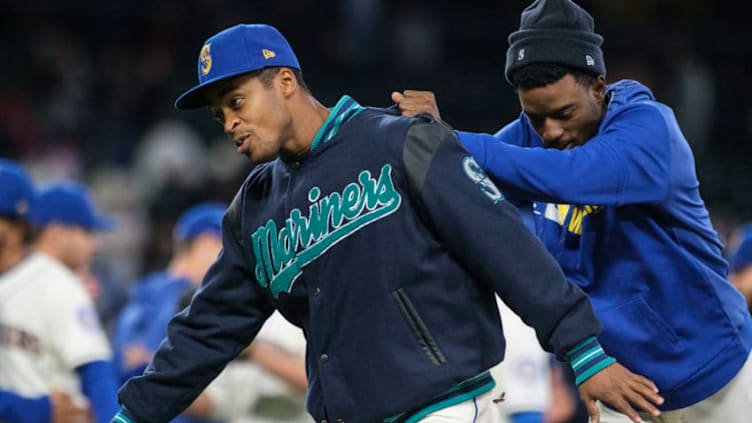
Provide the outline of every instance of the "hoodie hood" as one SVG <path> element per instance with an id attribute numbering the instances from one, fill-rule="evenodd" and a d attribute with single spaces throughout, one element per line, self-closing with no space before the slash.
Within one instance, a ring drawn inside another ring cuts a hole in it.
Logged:
<path id="1" fill-rule="evenodd" d="M 609 115 L 628 105 L 643 101 L 655 101 L 655 97 L 649 88 L 637 81 L 626 79 L 607 85 L 606 94 L 609 102 L 607 107 L 606 118 L 604 118 L 604 122 L 608 119 Z"/>

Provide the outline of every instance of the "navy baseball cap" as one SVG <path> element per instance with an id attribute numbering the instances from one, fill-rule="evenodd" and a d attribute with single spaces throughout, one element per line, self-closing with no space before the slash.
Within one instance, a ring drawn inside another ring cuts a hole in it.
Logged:
<path id="1" fill-rule="evenodd" d="M 89 231 L 104 231 L 114 229 L 116 224 L 113 218 L 99 213 L 91 200 L 85 187 L 75 182 L 58 182 L 46 186 L 39 191 L 36 204 L 30 218 L 31 222 L 39 228 L 43 228 L 53 223 L 57 223 L 69 226 L 77 226 Z"/>
<path id="2" fill-rule="evenodd" d="M 7 159 L 0 159 L 0 216 L 15 218 L 26 219 L 31 211 L 35 196 L 34 188 L 31 179 L 26 171 L 21 165 L 14 161 Z"/>
<path id="3" fill-rule="evenodd" d="M 175 108 L 183 110 L 201 108 L 207 104 L 205 89 L 213 84 L 226 79 L 246 73 L 269 67 L 288 67 L 300 70 L 299 62 L 291 46 L 282 34 L 274 27 L 264 24 L 240 24 L 224 30 L 207 39 L 200 51 L 198 59 L 198 76 L 199 84 L 188 90 L 178 97 L 175 103 Z"/>
<path id="4" fill-rule="evenodd" d="M 191 240 L 205 233 L 211 233 L 221 238 L 221 225 L 223 217 L 228 206 L 218 202 L 205 202 L 194 206 L 183 212 L 179 218 L 174 229 L 174 239 L 179 242 L 183 242 Z"/>

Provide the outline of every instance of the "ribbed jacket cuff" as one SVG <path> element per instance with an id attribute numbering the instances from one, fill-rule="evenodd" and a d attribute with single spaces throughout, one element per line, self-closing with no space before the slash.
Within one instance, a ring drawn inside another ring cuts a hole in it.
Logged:
<path id="1" fill-rule="evenodd" d="M 112 418 L 111 423 L 135 423 L 134 419 L 130 414 L 125 406 L 121 406 L 121 408 L 119 412 Z"/>
<path id="2" fill-rule="evenodd" d="M 567 356 L 570 364 L 574 372 L 576 385 L 579 385 L 595 374 L 616 361 L 614 358 L 607 355 L 602 348 L 595 337 L 589 337 L 578 344 L 567 352 Z"/>

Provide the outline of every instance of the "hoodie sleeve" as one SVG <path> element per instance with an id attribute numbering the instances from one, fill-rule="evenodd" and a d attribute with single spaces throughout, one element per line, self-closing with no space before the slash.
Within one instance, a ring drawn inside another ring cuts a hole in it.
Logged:
<path id="1" fill-rule="evenodd" d="M 422 210 L 428 225 L 433 228 L 437 236 L 478 281 L 491 287 L 525 323 L 534 328 L 542 347 L 548 351 L 554 351 L 560 359 L 567 359 L 569 350 L 600 333 L 600 325 L 585 294 L 573 284 L 567 282 L 560 268 L 543 246 L 524 225 L 515 207 L 509 204 L 495 185 L 489 180 L 473 158 L 460 144 L 453 131 L 441 123 L 424 118 L 415 122 L 408 131 L 403 154 L 411 193 Z"/>
<path id="2" fill-rule="evenodd" d="M 670 153 L 669 134 L 666 122 L 661 113 L 655 106 L 645 103 L 627 108 L 610 118 L 611 122 L 593 138 L 583 145 L 566 151 L 553 149 L 535 148 L 533 138 L 537 137 L 522 116 L 514 123 L 508 126 L 495 135 L 459 132 L 462 143 L 473 154 L 480 166 L 505 188 L 509 187 L 537 200 L 552 202 L 574 204 L 617 205 L 644 203 L 661 203 L 667 194 L 670 178 Z"/>
<path id="3" fill-rule="evenodd" d="M 128 421 L 135 423 L 142 422 L 167 422 L 184 410 L 222 370 L 227 363 L 233 359 L 251 342 L 273 310 L 270 300 L 257 283 L 244 258 L 240 237 L 240 193 L 233 202 L 223 220 L 222 227 L 223 249 L 215 262 L 208 271 L 189 306 L 172 319 L 167 329 L 167 336 L 143 376 L 131 379 L 119 390 L 119 398 Z"/>

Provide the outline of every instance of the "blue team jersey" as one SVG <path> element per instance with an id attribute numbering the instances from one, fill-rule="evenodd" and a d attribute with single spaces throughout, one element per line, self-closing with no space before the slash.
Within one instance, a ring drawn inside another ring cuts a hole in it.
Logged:
<path id="1" fill-rule="evenodd" d="M 125 361 L 125 352 L 127 348 L 136 345 L 141 345 L 153 354 L 157 351 L 161 343 L 166 336 L 168 324 L 174 315 L 178 313 L 181 298 L 192 290 L 193 284 L 187 279 L 173 276 L 167 272 L 155 272 L 136 282 L 131 290 L 129 303 L 125 307 L 118 318 L 114 331 L 113 340 L 115 363 L 121 382 L 125 382 L 129 377 L 141 375 L 146 368 L 146 364 L 134 366 L 128 366 Z M 210 423 L 210 420 L 196 419 L 181 415 L 170 421 L 174 423 Z"/>
<path id="2" fill-rule="evenodd" d="M 599 338 L 605 350 L 630 369 L 655 381 L 666 401 L 662 409 L 679 409 L 708 397 L 729 382 L 745 362 L 752 345 L 752 322 L 741 295 L 727 280 L 727 266 L 722 256 L 722 248 L 700 194 L 693 156 L 670 108 L 656 101 L 649 89 L 635 81 L 624 80 L 607 87 L 608 109 L 595 137 L 582 146 L 566 151 L 546 149 L 524 114 L 494 135 L 458 132 L 464 145 L 507 194 L 534 202 L 536 233 L 557 260 L 570 281 L 576 282 L 589 296 L 605 328 Z"/>

